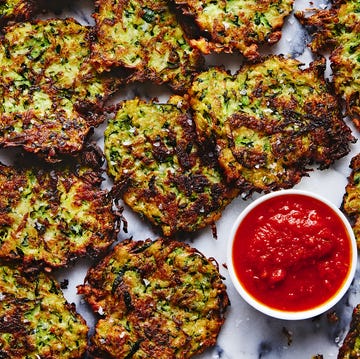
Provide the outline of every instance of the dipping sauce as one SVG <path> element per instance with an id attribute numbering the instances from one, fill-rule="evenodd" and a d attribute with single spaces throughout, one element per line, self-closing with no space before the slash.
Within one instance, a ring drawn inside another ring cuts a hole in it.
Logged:
<path id="1" fill-rule="evenodd" d="M 349 274 L 352 255 L 351 239 L 342 220 L 334 210 L 318 199 L 299 194 L 288 194 L 280 196 L 271 197 L 252 209 L 242 220 L 235 234 L 232 250 L 232 259 L 235 275 L 249 294 L 258 301 L 274 309 L 284 311 L 301 311 L 308 310 L 328 301 L 337 293 Z"/>

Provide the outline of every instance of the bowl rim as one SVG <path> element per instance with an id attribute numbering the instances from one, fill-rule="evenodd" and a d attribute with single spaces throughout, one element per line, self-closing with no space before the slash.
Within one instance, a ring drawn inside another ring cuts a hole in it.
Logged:
<path id="1" fill-rule="evenodd" d="M 354 278 L 357 266 L 358 253 L 355 235 L 351 226 L 344 213 L 332 202 L 326 198 L 318 194 L 309 191 L 294 189 L 284 189 L 267 193 L 251 202 L 243 211 L 239 213 L 231 229 L 230 236 L 227 245 L 227 255 L 226 253 L 227 266 L 231 281 L 237 291 L 244 300 L 254 308 L 267 315 L 275 318 L 289 320 L 299 320 L 311 318 L 321 314 L 332 308 L 335 304 L 339 302 L 349 288 Z M 300 311 L 285 311 L 270 307 L 259 301 L 247 292 L 236 276 L 233 264 L 233 255 L 232 257 L 234 239 L 237 230 L 244 217 L 258 205 L 272 198 L 291 194 L 295 194 L 315 198 L 331 208 L 339 217 L 342 221 L 348 233 L 351 244 L 351 250 L 350 267 L 347 276 L 342 285 L 336 293 L 331 299 L 314 308 Z"/>

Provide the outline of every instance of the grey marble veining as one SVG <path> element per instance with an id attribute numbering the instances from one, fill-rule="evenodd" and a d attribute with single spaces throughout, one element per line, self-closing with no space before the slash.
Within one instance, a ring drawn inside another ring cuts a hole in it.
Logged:
<path id="1" fill-rule="evenodd" d="M 336 358 L 339 347 L 347 331 L 353 307 L 360 302 L 360 272 L 357 272 L 355 281 L 341 302 L 333 308 L 339 319 L 333 323 L 325 314 L 315 318 L 301 321 L 287 321 L 269 318 L 252 308 L 240 298 L 231 283 L 225 266 L 227 237 L 233 222 L 237 216 L 251 200 L 245 201 L 239 197 L 226 208 L 221 219 L 217 222 L 218 239 L 213 239 L 210 228 L 188 237 L 188 242 L 209 257 L 213 257 L 218 261 L 221 273 L 225 278 L 231 303 L 224 326 L 219 336 L 217 346 L 196 357 L 196 359 L 279 359 L 310 358 L 317 354 L 322 354 L 325 359 Z M 352 145 L 351 153 L 339 161 L 330 169 L 323 171 L 314 169 L 296 188 L 317 192 L 340 206 L 346 183 L 346 179 L 350 172 L 348 165 L 352 156 L 360 151 L 360 143 Z M 292 14 L 286 21 L 281 42 L 266 51 L 280 53 L 301 59 L 305 64 L 313 59 L 307 47 L 309 36 Z M 66 271 L 57 274 L 60 280 L 65 278 L 69 280 L 69 285 L 64 294 L 69 301 L 75 303 L 79 312 L 84 316 L 90 326 L 94 326 L 95 320 L 88 307 L 76 293 L 76 286 L 82 283 L 89 264 L 88 260 L 83 259 Z M 93 1 L 72 1 L 61 13 L 55 15 L 61 17 L 72 16 L 88 26 L 94 24 L 91 14 L 93 10 Z M 133 236 L 137 240 L 156 237 L 150 226 L 140 220 L 129 210 L 125 208 L 125 215 L 129 223 L 129 234 L 121 234 L 121 238 Z M 163 87 L 152 88 L 150 84 L 129 86 L 120 92 L 119 98 L 131 98 L 137 95 L 147 98 L 154 97 L 165 98 L 168 94 Z M 234 72 L 241 64 L 241 55 L 218 55 L 207 57 L 207 63 L 212 64 L 221 63 Z M 295 0 L 295 9 L 304 9 L 316 6 L 323 8 L 328 7 L 328 2 L 320 0 L 311 3 L 303 0 Z M 101 147 L 103 126 L 96 130 L 95 135 Z M 45 13 L 43 17 L 52 17 L 53 13 Z"/>

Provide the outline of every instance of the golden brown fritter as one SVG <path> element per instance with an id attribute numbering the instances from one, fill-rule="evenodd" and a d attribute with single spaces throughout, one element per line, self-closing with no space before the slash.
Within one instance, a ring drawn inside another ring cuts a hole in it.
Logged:
<path id="1" fill-rule="evenodd" d="M 346 336 L 342 345 L 339 350 L 337 359 L 356 359 L 360 357 L 360 303 L 354 308 L 353 312 L 349 330 Z"/>
<path id="2" fill-rule="evenodd" d="M 194 231 L 214 223 L 220 216 L 226 205 L 239 193 L 226 184 L 214 157 L 204 151 L 198 146 L 193 122 L 189 114 L 184 110 L 178 107 L 177 103 L 184 100 L 180 97 L 175 97 L 167 104 L 150 103 L 137 99 L 125 101 L 120 104 L 113 119 L 110 120 L 105 131 L 105 154 L 107 161 L 109 175 L 113 177 L 120 194 L 126 203 L 136 212 L 149 219 L 155 226 L 159 226 L 166 237 L 181 231 Z"/>
<path id="3" fill-rule="evenodd" d="M 62 293 L 59 285 L 55 279 L 43 273 L 24 274 L 18 268 L 0 263 L 0 291 L 1 295 L 0 306 L 0 357 L 15 359 L 38 358 L 59 359 L 57 358 L 72 359 L 82 358 L 87 349 L 87 338 L 88 328 L 83 318 L 76 313 L 75 306 L 68 303 Z"/>
<path id="4" fill-rule="evenodd" d="M 40 267 L 58 268 L 64 266 L 74 259 L 87 254 L 95 256 L 105 251 L 115 240 L 118 232 L 119 218 L 116 214 L 112 199 L 108 191 L 100 188 L 102 172 L 97 172 L 88 165 L 83 163 L 70 165 L 64 165 L 60 166 L 45 166 L 17 167 L 0 165 L 0 258 L 20 261 L 26 267 Z"/>
<path id="5" fill-rule="evenodd" d="M 360 154 L 356 154 L 352 159 L 350 164 L 351 172 L 350 176 L 348 178 L 348 183 L 346 186 L 342 204 L 342 209 L 346 215 L 350 218 L 355 236 L 357 241 L 358 248 L 360 248 Z"/>
<path id="6" fill-rule="evenodd" d="M 181 359 L 189 358 L 215 344 L 218 334 L 225 319 L 224 315 L 229 302 L 225 286 L 213 260 L 205 257 L 195 249 L 181 242 L 159 239 L 142 241 L 126 240 L 115 247 L 114 251 L 99 264 L 88 271 L 84 285 L 78 287 L 79 292 L 92 307 L 94 311 L 104 316 L 96 325 L 95 333 L 91 340 L 91 350 L 98 358 L 114 358 Z"/>
<path id="7" fill-rule="evenodd" d="M 234 76 L 219 68 L 213 68 L 198 75 L 188 93 L 198 133 L 203 142 L 212 139 L 217 149 L 219 161 L 229 181 L 235 181 L 241 190 L 256 191 L 267 191 L 294 186 L 308 170 L 309 165 L 316 163 L 322 170 L 349 152 L 349 142 L 354 140 L 349 129 L 342 119 L 336 99 L 330 92 L 323 75 L 325 60 L 312 63 L 308 69 L 301 69 L 300 64 L 297 60 L 276 56 L 270 56 L 257 63 L 245 64 Z"/>
<path id="8" fill-rule="evenodd" d="M 281 36 L 281 30 L 285 18 L 292 12 L 293 0 L 267 0 L 263 1 L 251 0 L 233 0 L 229 1 L 211 0 L 202 1 L 194 0 L 175 0 L 176 4 L 180 5 L 186 15 L 190 15 L 194 20 L 202 33 L 199 39 L 192 39 L 191 44 L 200 49 L 203 53 L 207 54 L 211 52 L 232 52 L 237 49 L 247 58 L 252 59 L 259 57 L 258 46 L 265 43 L 273 44 L 280 40 Z"/>
<path id="9" fill-rule="evenodd" d="M 29 20 L 38 8 L 38 1 L 32 0 L 0 0 L 0 26 L 3 26 L 10 21 L 24 21 Z"/>
<path id="10" fill-rule="evenodd" d="M 81 150 L 92 126 L 97 125 L 103 120 L 102 113 L 103 103 L 112 90 L 109 81 L 100 78 L 89 62 L 90 51 L 89 36 L 89 28 L 81 25 L 72 19 L 50 19 L 21 23 L 7 27 L 4 37 L 0 42 L 0 147 L 20 146 L 28 151 L 40 154 L 50 161 L 65 153 L 74 153 Z"/>
<path id="11" fill-rule="evenodd" d="M 170 11 L 167 1 L 163 0 L 154 1 L 148 0 L 97 0 L 94 16 L 96 23 L 96 38 L 92 47 L 92 60 L 99 72 L 108 71 L 115 67 L 123 67 L 133 71 L 128 81 L 140 80 L 138 81 L 150 80 L 158 84 L 167 83 L 177 92 L 183 92 L 189 85 L 193 72 L 197 71 L 203 66 L 203 59 L 198 50 L 193 49 L 189 44 L 184 32 L 179 24 L 175 15 Z"/>
<path id="12" fill-rule="evenodd" d="M 333 74 L 333 82 L 336 94 L 340 96 L 345 102 L 348 115 L 352 118 L 355 125 L 360 131 L 360 24 L 360 2 L 357 0 L 338 0 L 333 2 L 333 8 L 326 10 L 319 10 L 310 16 L 306 17 L 306 12 L 297 13 L 298 17 L 303 24 L 310 26 L 312 30 L 315 28 L 314 37 L 310 45 L 311 49 L 316 52 L 326 48 L 330 48 L 330 61 Z"/>

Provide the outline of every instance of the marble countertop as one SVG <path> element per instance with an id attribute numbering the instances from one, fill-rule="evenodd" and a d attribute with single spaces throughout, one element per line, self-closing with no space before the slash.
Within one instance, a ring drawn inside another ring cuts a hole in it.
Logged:
<path id="1" fill-rule="evenodd" d="M 225 278 L 231 305 L 227 312 L 226 321 L 220 333 L 217 345 L 195 358 L 200 359 L 251 359 L 310 358 L 317 354 L 322 354 L 325 359 L 337 357 L 339 346 L 347 332 L 353 307 L 360 302 L 360 271 L 356 272 L 356 278 L 346 295 L 333 309 L 337 313 L 338 321 L 333 321 L 325 314 L 315 318 L 299 321 L 287 321 L 270 318 L 249 306 L 237 293 L 231 282 L 225 266 L 227 241 L 230 230 L 236 217 L 251 201 L 238 198 L 227 207 L 217 225 L 218 238 L 214 240 L 210 228 L 188 236 L 186 240 L 208 257 L 214 257 L 219 264 L 221 273 Z M 351 157 L 360 151 L 360 142 L 351 145 L 351 153 L 334 164 L 330 169 L 322 171 L 315 169 L 295 187 L 318 193 L 340 206 L 348 176 L 350 172 L 349 165 Z M 283 54 L 298 58 L 306 64 L 312 59 L 306 44 L 309 40 L 309 36 L 292 14 L 286 21 L 281 41 L 271 48 L 271 52 Z M 76 286 L 82 283 L 89 264 L 84 258 L 64 272 L 56 273 L 60 280 L 66 279 L 70 282 L 64 293 L 69 302 L 75 303 L 78 311 L 82 314 L 90 326 L 94 326 L 95 320 L 81 297 L 76 294 Z M 129 233 L 119 235 L 120 240 L 131 236 L 138 240 L 157 237 L 150 226 L 143 222 L 126 207 L 124 214 L 128 221 Z M 93 24 L 91 13 L 93 9 L 93 1 L 79 0 L 70 3 L 69 7 L 56 14 L 57 17 L 73 16 L 83 24 Z M 151 92 L 151 97 L 158 96 L 160 99 L 168 95 L 163 87 L 153 88 L 148 84 L 129 86 L 119 94 L 119 98 L 132 98 L 135 94 L 146 97 Z M 220 55 L 207 57 L 208 64 L 222 63 L 231 70 L 236 70 L 241 63 L 241 57 L 237 55 Z M 295 10 L 312 7 L 326 8 L 326 1 L 295 0 Z M 103 126 L 95 130 L 95 135 L 101 147 Z M 350 122 L 349 123 L 356 138 L 358 135 Z M 41 16 L 50 17 L 55 15 L 48 13 Z M 110 186 L 107 180 L 103 186 Z M 6 152 L 0 156 L 6 156 Z"/>

